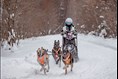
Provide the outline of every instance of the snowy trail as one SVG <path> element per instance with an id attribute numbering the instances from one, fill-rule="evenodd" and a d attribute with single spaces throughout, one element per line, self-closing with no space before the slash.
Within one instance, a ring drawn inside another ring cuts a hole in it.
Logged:
<path id="1" fill-rule="evenodd" d="M 36 58 L 37 60 L 36 52 L 37 48 L 42 47 L 43 45 L 43 47 L 48 49 L 51 50 L 53 46 L 53 41 L 56 40 L 62 40 L 60 35 L 53 35 L 41 37 L 27 39 L 25 40 L 21 40 L 20 46 L 16 49 L 14 49 L 14 53 L 9 52 L 6 50 L 2 50 L 2 57 L 1 66 L 2 70 L 1 79 L 116 79 L 117 77 L 117 50 L 116 50 L 117 48 L 116 43 L 117 45 L 117 40 L 115 39 L 104 39 L 99 37 L 80 35 L 79 33 L 78 38 L 79 36 L 78 43 L 79 41 L 78 46 L 79 54 L 78 54 L 80 59 L 79 62 L 74 64 L 74 67 L 72 72 L 71 73 L 69 68 L 68 70 L 69 70 L 67 75 L 64 75 L 63 64 L 63 62 L 61 67 L 60 68 L 57 64 L 56 66 L 55 62 L 51 55 L 50 58 L 50 69 L 49 73 L 46 74 L 48 75 L 44 75 L 43 72 L 40 72 L 40 65 L 37 63 Z"/>

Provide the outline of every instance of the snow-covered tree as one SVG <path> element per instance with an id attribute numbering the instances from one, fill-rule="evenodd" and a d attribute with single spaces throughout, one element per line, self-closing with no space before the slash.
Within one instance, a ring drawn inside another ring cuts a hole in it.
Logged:
<path id="1" fill-rule="evenodd" d="M 106 21 L 103 21 L 98 27 L 98 35 L 101 37 L 105 37 L 103 38 L 107 37 L 107 31 L 108 25 L 107 27 Z"/>
<path id="2" fill-rule="evenodd" d="M 3 11 L 2 16 L 2 28 L 1 26 L 2 30 L 2 36 L 1 36 L 3 41 L 1 42 L 7 41 L 7 44 L 12 47 L 13 47 L 13 46 L 16 42 L 16 36 L 15 27 L 14 22 L 15 24 L 15 20 L 14 17 L 15 19 L 15 14 L 17 7 L 17 0 L 2 0 L 2 7 Z"/>

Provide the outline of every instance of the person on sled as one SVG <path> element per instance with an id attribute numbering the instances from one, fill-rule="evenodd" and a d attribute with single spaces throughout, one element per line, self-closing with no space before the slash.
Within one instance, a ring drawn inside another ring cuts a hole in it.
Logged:
<path id="1" fill-rule="evenodd" d="M 63 51 L 65 46 L 65 45 L 69 44 L 73 44 L 75 46 L 76 52 L 77 57 L 76 57 L 78 60 L 78 52 L 77 45 L 78 47 L 77 43 L 78 45 L 77 36 L 77 32 L 73 23 L 73 20 L 71 18 L 67 18 L 65 21 L 65 24 L 61 32 L 62 38 L 62 52 L 65 52 Z M 72 37 L 72 39 L 68 39 L 67 37 L 68 35 L 66 34 L 68 34 L 71 33 Z"/>
<path id="2" fill-rule="evenodd" d="M 67 42 L 72 43 L 77 49 L 77 44 L 75 43 L 75 39 L 77 39 L 77 31 L 76 31 L 74 26 L 73 21 L 71 18 L 67 18 L 65 21 L 65 25 L 62 30 L 61 33 L 61 34 L 63 38 L 63 47 L 67 44 L 69 43 Z M 66 35 L 69 31 L 70 32 L 73 34 L 73 38 L 70 40 L 69 41 L 66 37 Z"/>

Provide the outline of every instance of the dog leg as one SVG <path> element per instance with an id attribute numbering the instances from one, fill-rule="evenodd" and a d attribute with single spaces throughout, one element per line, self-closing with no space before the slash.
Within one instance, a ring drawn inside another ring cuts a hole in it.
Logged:
<path id="1" fill-rule="evenodd" d="M 65 76 L 67 73 L 67 67 L 65 70 Z"/>
<path id="2" fill-rule="evenodd" d="M 40 71 L 40 72 L 44 69 L 42 65 Z"/>
<path id="3" fill-rule="evenodd" d="M 61 58 L 60 56 L 59 63 L 59 67 L 61 67 Z"/>
<path id="4" fill-rule="evenodd" d="M 61 60 L 59 60 L 59 67 L 61 67 Z"/>
<path id="5" fill-rule="evenodd" d="M 66 65 L 62 68 L 65 69 L 65 76 L 67 73 L 67 65 Z"/>
<path id="6" fill-rule="evenodd" d="M 48 73 L 50 68 L 49 63 L 49 59 L 47 59 L 47 71 Z"/>
<path id="7" fill-rule="evenodd" d="M 71 70 L 72 72 L 73 65 L 72 63 L 71 66 Z"/>
<path id="8" fill-rule="evenodd" d="M 46 76 L 46 69 L 44 69 L 44 73 Z"/>
<path id="9" fill-rule="evenodd" d="M 59 56 L 56 60 L 56 64 L 58 64 L 59 60 Z"/>
<path id="10" fill-rule="evenodd" d="M 44 73 L 46 76 L 46 69 L 44 65 Z"/>
<path id="11" fill-rule="evenodd" d="M 40 70 L 40 73 L 43 69 L 42 67 Z"/>
<path id="12" fill-rule="evenodd" d="M 66 69 L 66 65 L 62 68 L 65 69 Z"/>

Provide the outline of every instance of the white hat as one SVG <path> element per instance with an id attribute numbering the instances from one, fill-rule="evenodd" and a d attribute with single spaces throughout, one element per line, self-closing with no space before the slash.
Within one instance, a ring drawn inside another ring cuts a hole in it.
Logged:
<path id="1" fill-rule="evenodd" d="M 65 24 L 70 25 L 74 22 L 73 21 L 71 18 L 67 18 L 65 22 Z"/>

